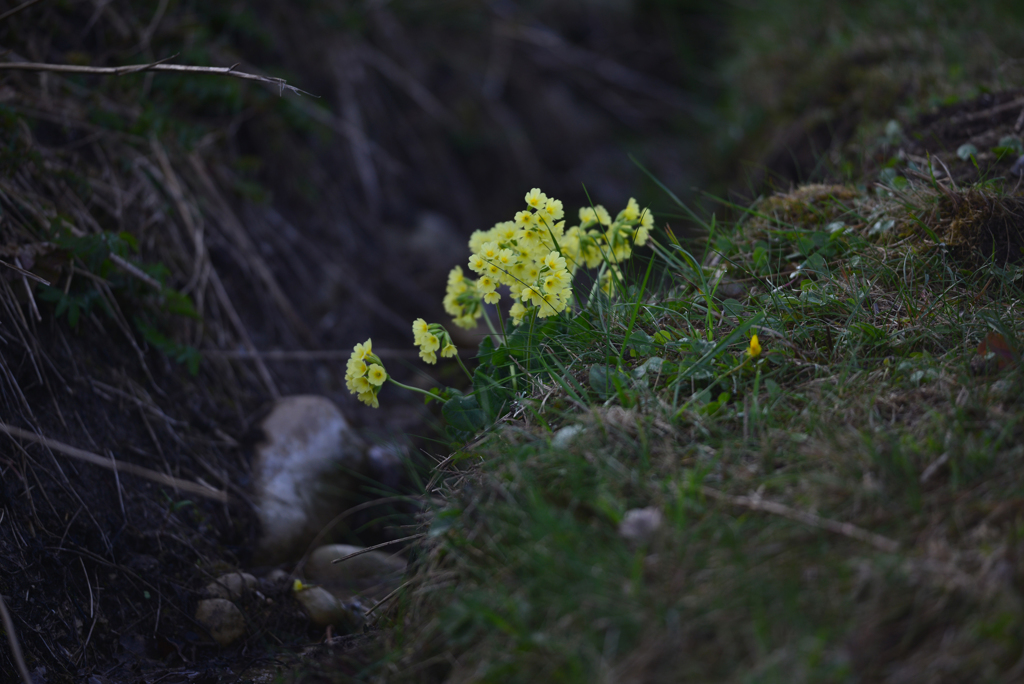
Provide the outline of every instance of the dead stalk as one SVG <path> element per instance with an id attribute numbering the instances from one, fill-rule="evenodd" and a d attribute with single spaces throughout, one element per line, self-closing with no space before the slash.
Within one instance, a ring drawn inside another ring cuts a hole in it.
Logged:
<path id="1" fill-rule="evenodd" d="M 0 614 L 8 639 L 13 659 L 18 669 L 24 684 L 33 684 L 28 669 L 24 660 L 20 644 L 17 637 L 13 621 L 8 611 L 2 595 L 0 595 Z"/>
<path id="2" fill-rule="evenodd" d="M 169 64 L 165 62 L 178 57 L 173 55 L 165 59 L 150 63 L 117 67 L 99 67 L 31 62 L 14 62 L 0 63 L 0 70 L 15 70 L 37 72 L 66 73 L 119 76 L 148 71 L 170 72 L 219 75 L 274 85 L 278 87 L 280 96 L 286 90 L 299 95 L 304 94 L 316 97 L 312 94 L 290 85 L 282 78 L 265 76 L 244 72 L 236 71 L 238 64 L 227 67 L 215 67 Z M 7 15 L 0 15 L 0 21 Z"/>
<path id="3" fill-rule="evenodd" d="M 886 553 L 894 553 L 899 550 L 899 542 L 871 532 L 850 523 L 841 523 L 806 511 L 802 511 L 776 502 L 763 500 L 759 497 L 735 496 L 707 487 L 701 487 L 701 492 L 707 497 L 741 507 L 776 515 L 833 533 L 848 537 L 871 545 Z"/>
<path id="4" fill-rule="evenodd" d="M 42 0 L 26 0 L 28 1 L 0 15 L 0 22 L 4 21 L 9 18 L 34 5 Z"/>
<path id="5" fill-rule="evenodd" d="M 332 560 L 332 564 L 336 564 L 378 549 L 426 536 L 425 532 L 416 534 L 386 542 L 362 549 L 337 559 Z"/>
<path id="6" fill-rule="evenodd" d="M 39 444 L 70 457 L 96 465 L 116 472 L 121 471 L 171 487 L 218 501 L 226 502 L 228 498 L 226 492 L 204 487 L 194 482 L 173 477 L 138 465 L 127 463 L 114 464 L 111 460 L 98 455 L 19 428 L 0 423 L 0 431 L 14 437 Z"/>

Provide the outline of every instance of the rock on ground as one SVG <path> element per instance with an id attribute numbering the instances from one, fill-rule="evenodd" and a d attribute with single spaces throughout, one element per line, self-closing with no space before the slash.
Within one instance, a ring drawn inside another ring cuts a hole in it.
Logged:
<path id="1" fill-rule="evenodd" d="M 196 621 L 203 626 L 218 643 L 222 646 L 230 645 L 244 634 L 246 630 L 246 625 L 244 617 L 236 605 L 227 599 L 215 598 L 199 601 L 195 616 Z"/>
<path id="2" fill-rule="evenodd" d="M 401 556 L 379 551 L 370 551 L 338 563 L 333 561 L 361 551 L 361 547 L 339 544 L 320 546 L 310 556 L 304 568 L 304 574 L 310 580 L 323 586 L 339 597 L 372 596 L 379 598 L 398 586 L 405 571 L 407 563 Z"/>
<path id="3" fill-rule="evenodd" d="M 316 534 L 339 513 L 351 504 L 349 493 L 355 485 L 353 474 L 363 469 L 365 445 L 352 429 L 337 406 L 328 399 L 320 396 L 305 395 L 281 398 L 261 423 L 264 439 L 256 445 L 254 464 L 256 509 L 263 528 L 256 556 L 261 562 L 271 564 L 299 557 Z"/>

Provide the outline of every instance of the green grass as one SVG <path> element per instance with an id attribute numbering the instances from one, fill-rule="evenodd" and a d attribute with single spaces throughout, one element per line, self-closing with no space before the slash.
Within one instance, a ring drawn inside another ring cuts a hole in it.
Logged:
<path id="1" fill-rule="evenodd" d="M 454 452 L 431 489 L 437 503 L 414 575 L 379 623 L 388 628 L 387 680 L 518 682 L 679 681 L 806 682 L 999 680 L 1013 675 L 1024 645 L 1017 523 L 1024 494 L 1020 351 L 1021 272 L 936 243 L 951 230 L 937 188 L 912 184 L 899 194 L 820 186 L 762 200 L 733 227 L 715 226 L 700 263 L 663 234 L 646 264 L 640 254 L 631 261 L 624 296 L 594 301 L 488 353 L 489 372 L 502 379 L 501 364 L 518 369 L 519 389 L 507 417 Z M 625 539 L 618 529 L 628 510 L 651 507 L 661 512 L 662 524 L 646 541 Z M 898 550 L 829 531 L 824 518 L 896 541 Z M 992 332 L 1007 343 L 1006 363 L 977 354 L 978 343 Z M 764 352 L 753 360 L 744 353 L 755 330 Z M 987 202 L 1008 201 L 990 191 Z"/>
<path id="2" fill-rule="evenodd" d="M 843 0 L 821 3 L 781 0 L 769 3 L 727 3 L 727 31 L 716 77 L 722 89 L 717 120 L 710 133 L 709 176 L 734 185 L 748 175 L 756 179 L 760 164 L 779 165 L 791 159 L 799 164 L 803 183 L 820 177 L 858 179 L 865 168 L 879 163 L 873 157 L 891 119 L 908 122 L 938 106 L 964 101 L 985 92 L 1020 87 L 1022 51 L 1017 37 L 1024 26 L 1024 5 L 1009 0 L 975 3 L 962 0 L 893 0 L 888 2 Z M 753 196 L 761 190 L 755 181 Z"/>

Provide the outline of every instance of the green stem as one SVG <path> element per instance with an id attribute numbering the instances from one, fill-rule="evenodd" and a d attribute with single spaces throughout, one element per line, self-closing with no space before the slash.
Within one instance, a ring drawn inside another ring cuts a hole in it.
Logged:
<path id="1" fill-rule="evenodd" d="M 458 353 L 456 353 L 455 358 L 458 363 L 462 369 L 465 373 L 471 384 L 472 384 L 473 380 L 473 376 L 470 372 Z"/>
<path id="2" fill-rule="evenodd" d="M 491 320 L 486 308 L 486 304 L 482 305 L 483 316 L 489 330 L 495 337 L 499 337 L 499 333 L 495 328 Z"/>
<path id="3" fill-rule="evenodd" d="M 654 264 L 654 260 L 652 258 L 649 263 L 634 307 L 624 341 L 620 349 L 617 368 L 621 369 L 624 356 L 625 348 L 630 340 L 638 314 L 639 308 L 641 307 L 646 290 L 646 286 Z"/>
<path id="4" fill-rule="evenodd" d="M 397 386 L 404 389 L 422 394 L 430 398 L 435 399 L 439 399 L 438 396 L 424 390 L 401 383 L 395 380 L 389 375 L 386 380 Z"/>

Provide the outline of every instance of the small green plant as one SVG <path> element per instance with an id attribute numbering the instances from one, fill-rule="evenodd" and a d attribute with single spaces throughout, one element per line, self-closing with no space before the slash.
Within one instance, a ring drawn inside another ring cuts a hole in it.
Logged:
<path id="1" fill-rule="evenodd" d="M 164 315 L 182 316 L 198 320 L 200 316 L 189 298 L 165 284 L 169 270 L 162 264 L 135 264 L 128 260 L 138 249 L 137 242 L 132 234 L 106 232 L 84 235 L 73 234 L 61 220 L 51 224 L 47 240 L 57 248 L 60 257 L 73 265 L 62 287 L 38 284 L 39 299 L 54 305 L 54 316 L 65 316 L 70 326 L 76 330 L 82 318 L 90 314 L 97 305 L 106 315 L 115 316 L 98 284 L 105 284 L 112 295 L 124 300 L 135 311 L 131 317 L 136 330 L 146 342 L 177 363 L 185 365 L 191 375 L 197 375 L 201 361 L 200 352 L 190 345 L 180 344 L 161 331 L 155 319 Z M 88 274 L 94 277 L 75 277 L 75 271 Z"/>

